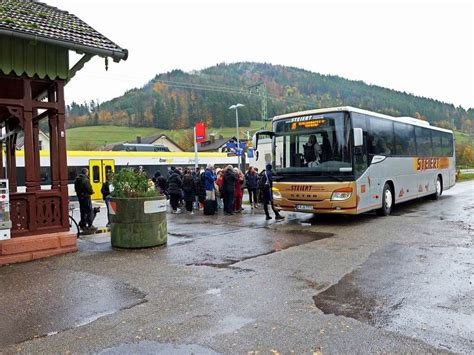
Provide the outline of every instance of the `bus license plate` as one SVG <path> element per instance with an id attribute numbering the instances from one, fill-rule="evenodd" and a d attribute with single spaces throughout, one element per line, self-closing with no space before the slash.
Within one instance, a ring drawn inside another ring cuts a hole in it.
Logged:
<path id="1" fill-rule="evenodd" d="M 313 206 L 311 205 L 296 205 L 295 208 L 296 210 L 309 211 L 313 211 Z"/>

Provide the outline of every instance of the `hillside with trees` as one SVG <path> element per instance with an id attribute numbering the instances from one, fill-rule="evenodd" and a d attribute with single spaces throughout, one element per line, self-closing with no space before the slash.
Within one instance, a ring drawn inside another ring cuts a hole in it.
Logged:
<path id="1" fill-rule="evenodd" d="M 324 75 L 297 68 L 278 65 L 245 62 L 243 63 L 221 64 L 202 70 L 188 73 L 178 70 L 157 75 L 143 87 L 129 90 L 124 95 L 103 103 L 94 102 L 79 104 L 73 103 L 67 107 L 67 128 L 86 126 L 109 125 L 133 127 L 149 127 L 167 130 L 181 130 L 192 127 L 196 122 L 205 121 L 208 126 L 218 128 L 235 126 L 234 112 L 229 110 L 229 106 L 238 102 L 246 106 L 239 111 L 239 124 L 244 127 L 250 125 L 251 120 L 258 120 L 262 118 L 262 94 L 265 93 L 267 106 L 267 116 L 271 118 L 276 115 L 300 110 L 347 105 L 396 116 L 412 116 L 442 127 L 461 130 L 473 136 L 474 108 L 467 109 L 433 99 L 418 96 L 331 75 Z"/>

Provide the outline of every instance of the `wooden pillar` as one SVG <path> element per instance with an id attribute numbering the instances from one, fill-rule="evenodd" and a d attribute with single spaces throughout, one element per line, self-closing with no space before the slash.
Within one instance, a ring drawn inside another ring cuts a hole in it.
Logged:
<path id="1" fill-rule="evenodd" d="M 68 210 L 69 206 L 68 187 L 67 153 L 65 126 L 65 112 L 64 89 L 64 81 L 60 80 L 56 80 L 56 97 L 58 110 L 57 115 L 58 148 L 58 159 L 59 175 L 61 198 L 62 204 L 61 208 L 62 216 L 62 226 L 68 228 L 69 224 Z"/>
<path id="2" fill-rule="evenodd" d="M 36 177 L 35 166 L 35 150 L 34 143 L 33 120 L 32 98 L 31 87 L 31 80 L 25 77 L 23 80 L 24 95 L 23 99 L 24 103 L 23 122 L 24 142 L 24 152 L 25 174 L 25 181 L 26 191 L 29 192 L 39 189 Z"/>
<path id="3" fill-rule="evenodd" d="M 59 160 L 58 151 L 58 135 L 57 114 L 55 111 L 49 110 L 48 121 L 49 127 L 50 149 L 50 165 L 51 183 L 52 189 L 59 189 L 60 185 L 59 180 L 59 167 L 58 158 Z M 55 86 L 48 88 L 48 102 L 56 102 L 55 93 Z"/>

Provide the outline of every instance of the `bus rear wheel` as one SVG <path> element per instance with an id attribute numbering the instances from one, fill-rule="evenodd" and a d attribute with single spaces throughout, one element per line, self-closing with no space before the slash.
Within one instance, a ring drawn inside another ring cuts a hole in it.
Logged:
<path id="1" fill-rule="evenodd" d="M 393 194 L 390 185 L 386 182 L 383 189 L 382 198 L 382 207 L 376 211 L 378 216 L 386 216 L 390 215 L 393 203 Z"/>
<path id="2" fill-rule="evenodd" d="M 435 193 L 432 195 L 431 195 L 433 200 L 438 200 L 441 195 L 443 191 L 443 187 L 441 177 L 439 176 L 437 177 L 436 186 L 435 184 L 436 189 Z"/>

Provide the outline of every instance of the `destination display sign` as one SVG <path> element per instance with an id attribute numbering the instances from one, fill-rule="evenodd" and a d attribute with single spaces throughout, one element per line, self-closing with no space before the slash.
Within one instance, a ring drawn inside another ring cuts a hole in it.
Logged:
<path id="1" fill-rule="evenodd" d="M 307 116 L 295 117 L 287 121 L 290 126 L 290 130 L 298 130 L 313 129 L 322 126 L 328 125 L 328 119 L 324 117 L 317 115 L 309 115 Z"/>

